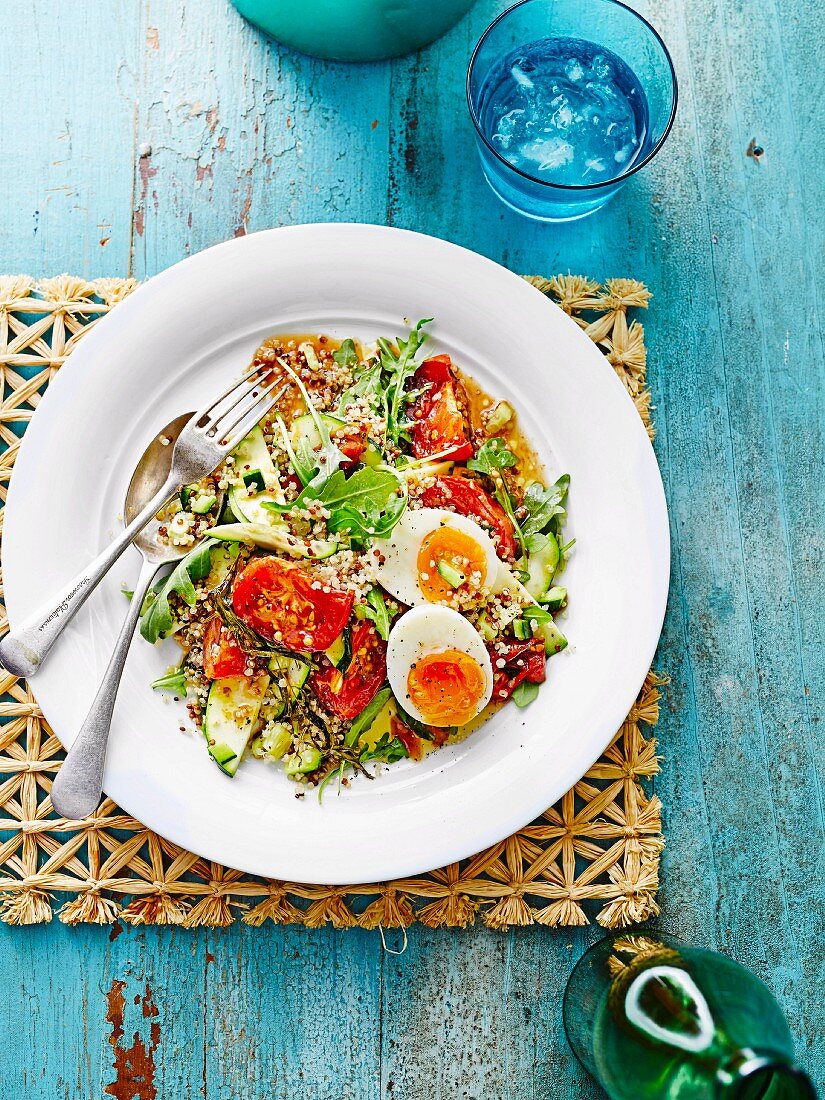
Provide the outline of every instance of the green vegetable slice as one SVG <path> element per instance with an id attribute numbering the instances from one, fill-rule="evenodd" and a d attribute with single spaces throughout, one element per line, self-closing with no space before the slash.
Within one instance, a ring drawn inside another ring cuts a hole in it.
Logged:
<path id="1" fill-rule="evenodd" d="M 149 593 L 141 613 L 140 632 L 145 639 L 153 644 L 171 633 L 175 624 L 168 599 L 175 593 L 189 606 L 194 607 L 197 599 L 194 583 L 207 577 L 211 569 L 211 550 L 216 544 L 209 538 L 193 550 L 161 581 Z"/>
<path id="2" fill-rule="evenodd" d="M 362 733 L 368 730 L 389 700 L 392 694 L 391 690 L 388 686 L 380 689 L 371 701 L 355 719 L 346 734 L 345 741 L 348 747 L 354 746 Z"/>

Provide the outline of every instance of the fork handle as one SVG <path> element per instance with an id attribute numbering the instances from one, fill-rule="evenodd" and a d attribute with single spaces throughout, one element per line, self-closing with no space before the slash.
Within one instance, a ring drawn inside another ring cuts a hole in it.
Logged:
<path id="1" fill-rule="evenodd" d="M 52 805 L 60 816 L 74 820 L 86 818 L 92 814 L 100 801 L 107 746 L 113 712 L 124 667 L 144 599 L 160 564 L 144 560 L 127 616 L 116 641 L 115 647 L 97 693 L 84 722 L 53 782 L 51 792 Z"/>
<path id="2" fill-rule="evenodd" d="M 159 491 L 127 527 L 80 573 L 75 576 L 66 589 L 46 610 L 39 611 L 0 641 L 0 664 L 17 677 L 30 677 L 35 673 L 63 630 L 112 566 L 131 542 L 180 488 L 177 477 L 170 475 Z"/>

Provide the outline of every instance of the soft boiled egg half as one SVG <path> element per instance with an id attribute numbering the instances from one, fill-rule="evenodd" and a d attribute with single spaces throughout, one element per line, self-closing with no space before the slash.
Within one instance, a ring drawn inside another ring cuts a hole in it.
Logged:
<path id="1" fill-rule="evenodd" d="M 403 709 L 424 724 L 438 727 L 461 726 L 470 721 L 484 709 L 492 696 L 493 676 L 491 660 L 481 637 L 469 621 L 456 611 L 446 606 L 422 604 L 403 614 L 390 631 L 387 648 L 387 675 L 393 693 Z"/>
<path id="2" fill-rule="evenodd" d="M 493 589 L 499 574 L 500 563 L 491 537 L 474 520 L 444 509 L 423 508 L 407 510 L 395 527 L 390 538 L 379 543 L 383 559 L 378 572 L 379 583 L 401 602 L 410 605 L 425 603 L 457 605 L 461 597 L 472 602 L 483 588 Z"/>

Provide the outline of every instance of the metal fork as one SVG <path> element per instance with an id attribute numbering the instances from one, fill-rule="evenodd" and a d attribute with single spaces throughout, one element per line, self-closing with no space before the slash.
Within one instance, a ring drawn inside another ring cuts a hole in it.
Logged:
<path id="1" fill-rule="evenodd" d="M 69 583 L 65 591 L 45 609 L 32 616 L 0 642 L 0 663 L 13 675 L 29 677 L 36 672 L 61 633 L 101 580 L 131 542 L 183 486 L 209 475 L 281 398 L 288 387 L 284 385 L 273 395 L 272 366 L 267 364 L 256 366 L 218 397 L 192 416 L 175 443 L 169 475 L 157 493 L 114 541 Z"/>

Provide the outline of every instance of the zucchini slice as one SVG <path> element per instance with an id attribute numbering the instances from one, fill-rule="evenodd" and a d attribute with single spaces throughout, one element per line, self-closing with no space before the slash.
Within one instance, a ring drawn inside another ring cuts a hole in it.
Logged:
<path id="1" fill-rule="evenodd" d="M 291 701 L 295 701 L 300 694 L 310 673 L 311 667 L 309 662 L 282 656 L 277 654 L 269 660 L 269 669 L 278 684 L 280 691 L 284 690 L 280 685 L 280 679 L 286 679 L 287 685 L 286 690 Z"/>
<path id="2" fill-rule="evenodd" d="M 291 441 L 296 453 L 300 453 L 299 448 L 303 445 L 311 451 L 317 451 L 321 445 L 320 437 L 311 415 L 307 414 L 294 419 L 291 429 Z M 361 460 L 365 465 L 374 466 L 382 464 L 384 460 L 379 449 L 371 440 L 367 440 L 367 446 Z M 326 414 L 320 414 L 323 422 L 331 434 L 347 426 L 346 422 L 339 418 Z"/>
<path id="3" fill-rule="evenodd" d="M 260 425 L 256 425 L 233 451 L 234 469 L 247 486 L 253 485 L 262 493 L 277 483 L 277 475 Z"/>
<path id="4" fill-rule="evenodd" d="M 276 526 L 245 522 L 222 525 L 209 529 L 209 538 L 231 543 L 250 543 L 264 549 L 285 553 L 297 558 L 323 559 L 332 555 L 339 549 L 339 543 L 335 539 L 310 540 L 309 545 L 291 534 L 285 526 L 280 525 Z"/>
<path id="5" fill-rule="evenodd" d="M 537 602 L 543 603 L 552 585 L 552 581 L 559 564 L 560 556 L 560 551 L 558 543 L 554 536 L 548 532 L 546 536 L 548 541 L 545 547 L 529 556 L 528 565 L 529 576 L 525 583 L 526 589 Z"/>
<path id="6" fill-rule="evenodd" d="M 262 506 L 266 503 L 271 502 L 280 504 L 284 502 L 280 495 L 266 491 L 258 492 L 252 497 L 247 496 L 245 491 L 238 484 L 233 484 L 228 488 L 227 498 L 230 509 L 236 518 L 241 522 L 252 523 L 261 526 L 274 527 L 283 526 L 277 512 Z"/>
<path id="7" fill-rule="evenodd" d="M 214 680 L 209 691 L 204 717 L 203 730 L 209 753 L 215 761 L 227 775 L 234 776 L 258 719 L 263 699 L 269 686 L 270 676 L 263 675 L 250 680 L 245 677 L 228 677 Z"/>
<path id="8" fill-rule="evenodd" d="M 254 489 L 254 495 L 250 497 L 239 484 L 231 485 L 228 491 L 228 502 L 233 513 L 239 521 L 270 525 L 278 522 L 277 514 L 263 507 L 264 502 L 284 503 L 283 493 L 280 489 L 278 476 L 260 425 L 256 425 L 233 451 L 234 469 L 242 480 L 245 487 Z"/>

